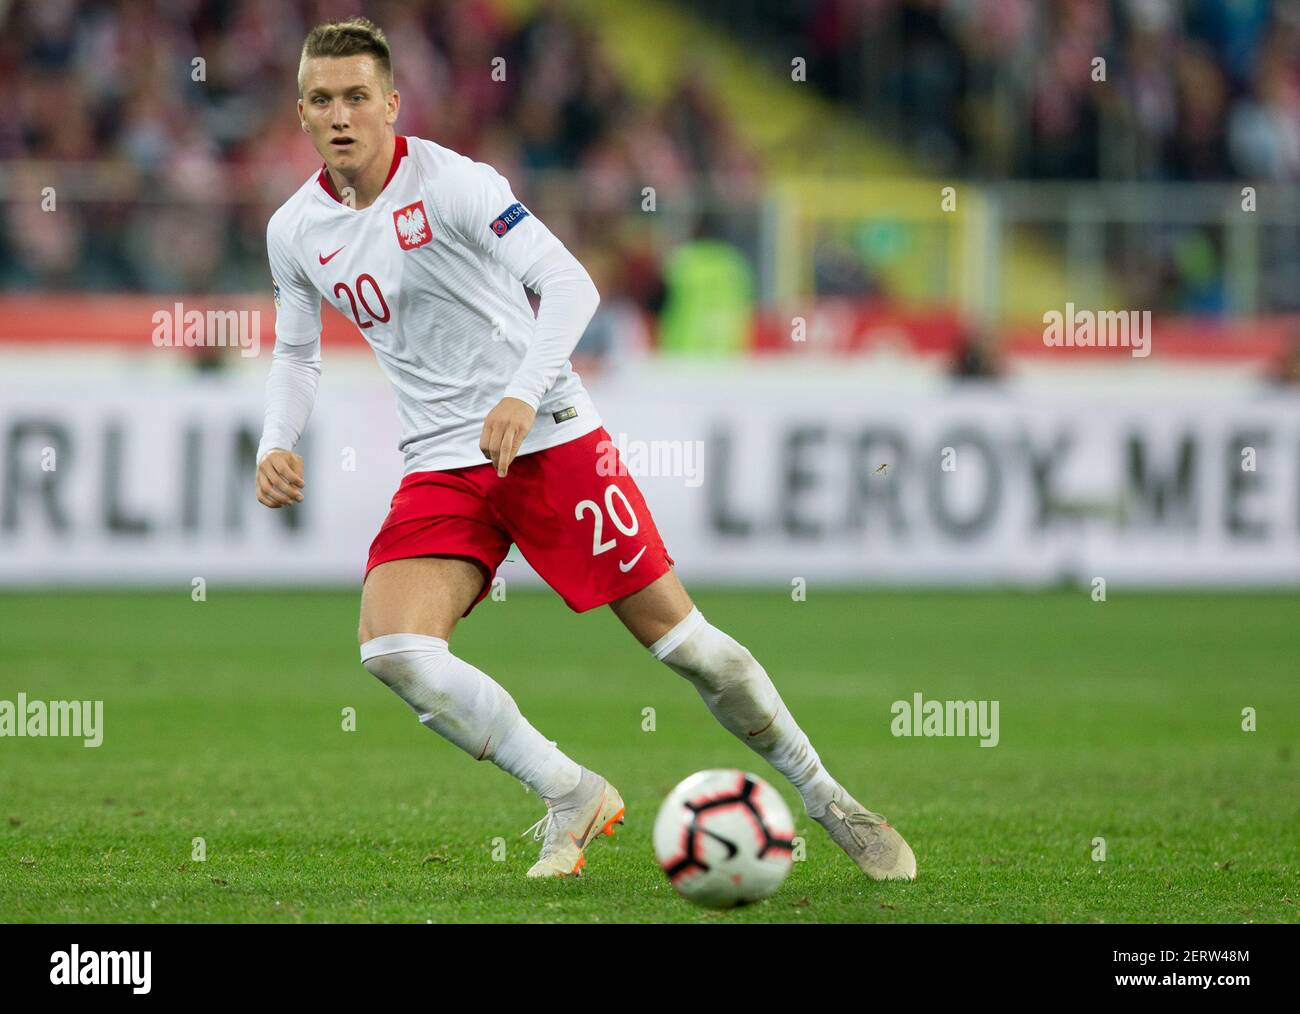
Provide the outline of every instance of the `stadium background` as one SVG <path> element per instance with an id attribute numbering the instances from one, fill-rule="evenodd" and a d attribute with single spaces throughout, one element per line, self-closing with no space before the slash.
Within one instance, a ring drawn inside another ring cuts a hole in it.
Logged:
<path id="1" fill-rule="evenodd" d="M 0 67 L 12 101 L 0 122 L 0 690 L 103 697 L 135 737 L 115 767 L 27 743 L 6 783 L 12 809 L 7 858 L 38 858 L 18 875 L 5 913 L 23 918 L 149 918 L 141 896 L 94 887 L 84 908 L 67 892 L 69 826 L 107 843 L 123 824 L 99 793 L 195 802 L 187 785 L 207 770 L 216 786 L 250 785 L 268 773 L 230 765 L 249 712 L 230 711 L 225 753 L 210 745 L 186 772 L 168 766 L 214 709 L 251 708 L 266 733 L 286 702 L 311 697 L 322 679 L 338 700 L 366 697 L 391 760 L 430 748 L 350 662 L 358 577 L 399 475 L 397 420 L 389 392 L 355 326 L 326 307 L 323 381 L 304 447 L 308 501 L 291 512 L 258 508 L 251 493 L 263 384 L 274 342 L 264 226 L 272 211 L 320 166 L 297 127 L 297 48 L 310 24 L 362 10 L 386 28 L 403 100 L 399 132 L 427 137 L 493 165 L 588 267 L 603 297 L 573 360 L 618 440 L 688 585 L 833 727 L 837 703 L 870 696 L 872 732 L 855 725 L 822 732 L 840 758 L 933 836 L 1008 801 L 975 772 L 954 786 L 954 753 L 909 754 L 910 788 L 930 791 L 928 812 L 897 782 L 887 701 L 926 695 L 1021 699 L 1043 705 L 1016 743 L 990 752 L 1041 806 L 1063 787 L 1163 771 L 1131 800 L 1249 799 L 1235 815 L 1263 839 L 1267 870 L 1241 911 L 1276 919 L 1295 871 L 1267 850 L 1295 836 L 1296 589 L 1300 585 L 1300 14 L 1292 3 L 925 0 L 571 2 L 0 2 Z M 568 617 L 513 550 L 498 594 L 461 628 L 470 654 L 571 739 L 584 735 L 560 688 L 585 699 L 593 715 L 625 711 L 663 677 L 648 668 L 611 680 L 605 659 L 630 646 L 607 627 Z M 1151 350 L 1055 348 L 1043 344 L 1044 312 L 1077 309 L 1151 311 Z M 248 348 L 167 347 L 154 317 L 188 310 L 246 313 L 253 328 Z M 691 769 L 749 756 L 698 721 L 671 761 L 643 778 L 645 804 Z M 999 917 L 989 888 L 946 883 L 947 899 L 909 917 Z M 1108 911 L 1098 894 L 1001 910 L 1001 917 L 1084 918 Z M 264 907 L 226 909 L 179 889 L 161 916 L 280 917 Z M 1241 745 L 1241 707 L 1270 702 L 1268 763 Z M 409 917 L 404 907 L 318 907 L 303 901 L 299 916 Z M 489 775 L 438 755 L 463 790 L 501 792 Z M 1192 891 L 1185 916 L 1238 914 L 1226 888 L 1211 901 Z M 1127 898 L 1119 918 L 1159 915 L 1165 902 Z M 528 687 L 519 666 L 550 657 L 546 686 Z M 262 786 L 327 797 L 324 779 Z M 969 597 L 903 590 L 904 585 L 973 589 Z M 1078 755 L 1057 768 L 1048 748 L 1071 743 Z M 162 826 L 140 848 L 168 855 Z M 83 795 L 51 787 L 62 777 L 88 784 Z"/>

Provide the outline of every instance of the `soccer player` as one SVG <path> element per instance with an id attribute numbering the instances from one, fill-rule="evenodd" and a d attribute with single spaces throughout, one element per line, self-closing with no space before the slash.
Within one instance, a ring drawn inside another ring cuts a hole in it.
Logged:
<path id="1" fill-rule="evenodd" d="M 525 783 L 547 803 L 547 814 L 531 829 L 544 844 L 529 877 L 578 874 L 590 843 L 624 821 L 624 801 L 608 780 L 574 761 L 528 722 L 503 686 L 449 650 L 453 629 L 489 592 L 492 578 L 512 543 L 575 612 L 607 604 L 643 646 L 693 685 L 720 724 L 781 772 L 799 792 L 808 811 L 869 877 L 912 880 L 916 867 L 912 850 L 883 817 L 866 809 L 831 777 L 759 662 L 739 642 L 711 625 L 690 601 L 634 479 L 597 466 L 613 444 L 569 359 L 598 303 L 598 293 L 583 267 L 491 168 L 427 140 L 395 134 L 400 104 L 386 37 L 370 20 L 358 18 L 317 26 L 305 39 L 298 74 L 298 118 L 325 164 L 271 217 L 266 235 L 277 309 L 276 337 L 256 479 L 257 499 L 268 508 L 287 507 L 305 498 L 303 459 L 292 452 L 310 417 L 320 371 L 320 299 L 325 298 L 358 325 L 395 390 L 401 419 L 405 474 L 371 547 L 363 585 L 359 634 L 361 664 L 413 708 L 421 722 L 478 760 L 489 760 Z M 523 289 L 525 285 L 541 297 L 535 318 Z"/>

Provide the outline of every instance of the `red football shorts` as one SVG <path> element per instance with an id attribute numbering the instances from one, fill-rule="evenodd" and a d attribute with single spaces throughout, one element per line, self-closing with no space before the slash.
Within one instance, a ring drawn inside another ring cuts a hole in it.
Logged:
<path id="1" fill-rule="evenodd" d="M 449 470 L 408 473 L 391 501 L 391 509 L 371 546 L 365 574 L 382 562 L 425 556 L 455 556 L 476 563 L 484 573 L 484 586 L 464 616 L 489 594 L 493 577 L 514 542 L 528 562 L 574 611 L 583 612 L 635 593 L 663 575 L 673 564 L 637 485 L 621 466 L 616 446 L 604 427 L 554 447 L 515 458 L 505 478 L 499 478 L 491 462 Z"/>

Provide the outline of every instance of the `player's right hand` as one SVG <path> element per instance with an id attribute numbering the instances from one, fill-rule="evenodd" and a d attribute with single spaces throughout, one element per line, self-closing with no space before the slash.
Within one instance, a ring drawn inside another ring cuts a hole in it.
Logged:
<path id="1" fill-rule="evenodd" d="M 260 503 L 270 508 L 286 506 L 304 500 L 303 458 L 285 449 L 271 449 L 262 459 L 258 467 L 256 480 L 257 498 Z"/>

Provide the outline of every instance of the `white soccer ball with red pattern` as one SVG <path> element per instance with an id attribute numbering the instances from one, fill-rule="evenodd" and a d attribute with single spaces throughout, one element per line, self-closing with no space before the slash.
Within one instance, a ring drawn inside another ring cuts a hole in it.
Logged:
<path id="1" fill-rule="evenodd" d="M 738 770 L 715 769 L 697 772 L 678 784 L 666 798 L 657 815 L 653 833 L 656 858 L 676 890 L 690 901 L 712 908 L 727 908 L 759 901 L 774 894 L 791 870 L 794 827 L 792 813 L 780 795 L 763 778 Z"/>

